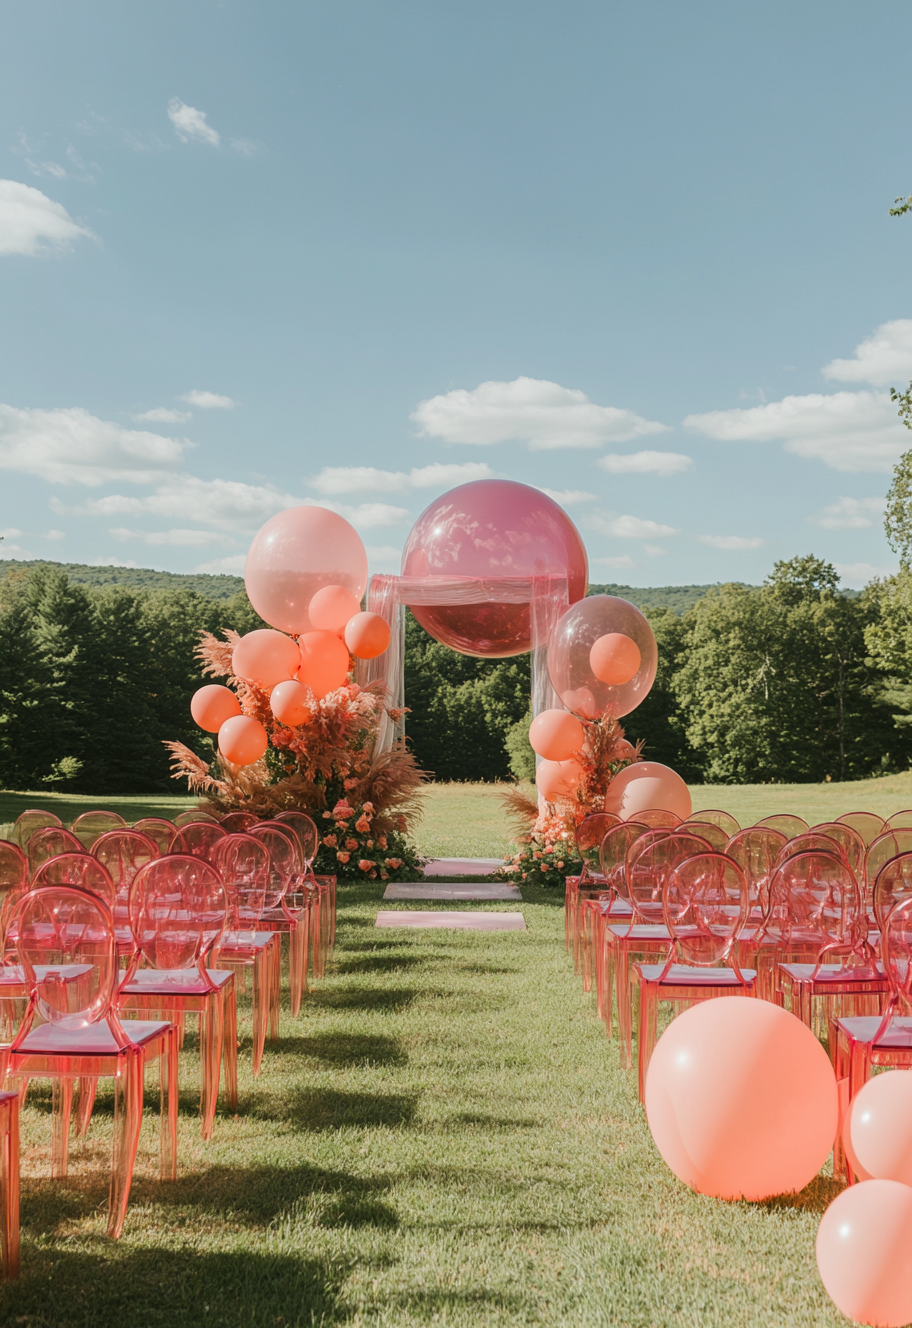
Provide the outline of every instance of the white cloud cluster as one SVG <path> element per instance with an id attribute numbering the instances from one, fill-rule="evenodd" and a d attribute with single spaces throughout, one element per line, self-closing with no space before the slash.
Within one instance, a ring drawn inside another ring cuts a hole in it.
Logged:
<path id="1" fill-rule="evenodd" d="M 728 551 L 740 551 L 757 549 L 763 546 L 766 542 L 763 538 L 735 536 L 702 535 L 698 537 L 700 542 L 716 549 Z"/>
<path id="2" fill-rule="evenodd" d="M 554 501 L 564 507 L 597 500 L 597 495 L 587 491 L 566 489 L 562 490 L 557 490 L 541 486 L 537 486 L 544 493 Z"/>
<path id="3" fill-rule="evenodd" d="M 163 470 L 171 470 L 182 458 L 187 442 L 145 431 L 129 430 L 115 423 L 102 420 L 79 407 L 45 410 L 16 408 L 0 403 L 0 468 L 35 475 L 53 484 L 78 484 L 92 486 L 113 482 L 151 484 L 161 479 Z"/>
<path id="4" fill-rule="evenodd" d="M 488 381 L 473 390 L 457 389 L 421 402 L 410 416 L 422 436 L 439 438 L 452 443 L 490 445 L 513 440 L 525 441 L 533 450 L 597 446 L 606 442 L 618 443 L 666 431 L 667 426 L 646 419 L 628 410 L 594 404 L 581 390 L 566 388 L 550 381 L 521 377 L 509 382 Z"/>
<path id="5" fill-rule="evenodd" d="M 208 391 L 193 389 L 183 395 L 182 399 L 189 404 L 201 409 L 233 409 L 237 403 L 227 395 L 221 395 Z"/>
<path id="6" fill-rule="evenodd" d="M 34 256 L 44 252 L 66 250 L 74 240 L 81 237 L 95 238 L 90 230 L 74 220 L 62 205 L 50 199 L 38 189 L 13 180 L 1 179 L 0 184 L 0 255 L 19 255 Z"/>
<path id="7" fill-rule="evenodd" d="M 391 471 L 365 466 L 325 467 L 311 482 L 311 487 L 321 494 L 344 494 L 361 492 L 396 493 L 438 487 L 442 489 L 468 482 L 492 477 L 493 473 L 487 463 L 446 464 L 433 463 L 422 467 L 414 467 L 409 471 Z"/>
<path id="8" fill-rule="evenodd" d="M 199 529 L 173 529 L 158 531 L 139 531 L 118 527 L 109 530 L 109 534 L 119 540 L 139 541 L 151 545 L 202 547 L 213 545 L 231 546 L 235 541 L 231 536 L 223 533 Z"/>
<path id="9" fill-rule="evenodd" d="M 584 524 L 589 529 L 615 538 L 634 539 L 646 539 L 671 536 L 679 534 L 678 530 L 670 526 L 650 520 L 627 515 L 619 515 L 599 513 L 584 518 Z"/>
<path id="10" fill-rule="evenodd" d="M 895 385 L 904 387 L 912 378 L 912 319 L 899 319 L 882 324 L 869 338 L 857 345 L 854 359 L 835 359 L 822 370 L 825 378 L 842 382 L 863 382 L 875 386 Z"/>
<path id="11" fill-rule="evenodd" d="M 90 500 L 73 510 L 76 514 L 101 517 L 149 515 L 174 520 L 192 521 L 230 531 L 255 529 L 282 508 L 302 504 L 305 500 L 268 485 L 256 485 L 222 479 L 208 480 L 184 474 L 168 474 L 155 476 L 156 486 L 154 493 L 143 496 L 116 494 Z M 68 510 L 52 499 L 52 506 L 59 511 Z"/>
<path id="12" fill-rule="evenodd" d="M 666 477 L 682 473 L 694 465 L 691 456 L 679 453 L 647 450 L 628 454 L 609 453 L 599 458 L 596 464 L 610 474 L 655 474 Z"/>
<path id="13" fill-rule="evenodd" d="M 884 498 L 867 498 L 841 497 L 835 503 L 823 508 L 820 512 L 808 518 L 810 522 L 826 529 L 856 529 L 869 528 L 882 516 L 884 508 Z"/>
<path id="14" fill-rule="evenodd" d="M 220 146 L 221 139 L 218 131 L 208 123 L 207 113 L 187 104 L 175 96 L 168 102 L 167 113 L 179 139 L 186 143 L 192 141 L 217 148 Z"/>
<path id="15" fill-rule="evenodd" d="M 885 578 L 893 575 L 897 570 L 896 566 L 878 566 L 865 562 L 835 563 L 835 568 L 844 584 L 850 588 L 861 589 L 874 578 Z"/>
<path id="16" fill-rule="evenodd" d="M 138 421 L 170 424 L 186 422 L 192 417 L 192 412 L 183 412 L 175 409 L 164 407 L 156 407 L 132 417 Z"/>

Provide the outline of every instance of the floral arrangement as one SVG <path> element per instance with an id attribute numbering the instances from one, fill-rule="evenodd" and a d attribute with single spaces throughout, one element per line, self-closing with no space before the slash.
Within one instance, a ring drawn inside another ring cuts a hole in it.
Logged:
<path id="1" fill-rule="evenodd" d="M 421 788 L 426 777 L 400 739 L 387 751 L 375 752 L 376 735 L 385 715 L 397 722 L 405 712 L 386 705 L 384 685 L 349 682 L 309 704 L 310 718 L 294 728 L 279 722 L 271 712 L 268 693 L 251 681 L 233 676 L 231 660 L 238 633 L 228 630 L 222 640 L 204 632 L 196 652 L 207 675 L 225 679 L 238 696 L 242 713 L 257 719 L 267 731 L 269 744 L 264 758 L 247 766 L 234 766 L 216 752 L 210 763 L 179 742 L 170 742 L 173 778 L 186 778 L 191 791 L 203 794 L 202 808 L 219 815 L 244 809 L 265 820 L 285 809 L 301 809 L 313 817 L 322 835 L 314 870 L 349 880 L 388 879 L 392 873 L 400 881 L 422 879 L 422 861 L 408 837 L 409 826 L 421 815 Z"/>

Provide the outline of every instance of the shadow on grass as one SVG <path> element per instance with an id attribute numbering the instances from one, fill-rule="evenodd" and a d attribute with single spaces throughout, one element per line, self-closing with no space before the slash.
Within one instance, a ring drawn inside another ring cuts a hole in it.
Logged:
<path id="1" fill-rule="evenodd" d="M 266 1119 L 285 1122 L 302 1131 L 329 1131 L 347 1127 L 371 1128 L 408 1126 L 413 1121 L 418 1103 L 418 1094 L 379 1094 L 336 1091 L 328 1088 L 305 1088 L 288 1091 L 281 1097 L 253 1097 L 249 1103 L 249 1115 L 254 1119 Z"/>
<path id="2" fill-rule="evenodd" d="M 412 1004 L 419 994 L 426 995 L 428 989 L 422 989 L 421 993 L 412 988 L 377 988 L 366 986 L 348 986 L 336 988 L 319 988 L 312 991 L 309 996 L 309 1004 L 313 1007 L 340 1010 L 372 1010 L 380 1012 L 397 1010 Z"/>
<path id="3" fill-rule="evenodd" d="M 408 1058 L 401 1048 L 399 1039 L 380 1035 L 328 1033 L 294 1039 L 293 1050 L 329 1065 L 342 1066 L 389 1065 L 407 1065 Z"/>
<path id="4" fill-rule="evenodd" d="M 501 1117 L 479 1113 L 463 1112 L 447 1118 L 447 1124 L 472 1127 L 477 1127 L 481 1130 L 500 1131 L 519 1129 L 539 1129 L 543 1123 L 536 1119 L 520 1117 Z"/>
<path id="5" fill-rule="evenodd" d="M 389 972 L 419 966 L 426 965 L 430 957 L 426 954 L 415 954 L 403 951 L 380 954 L 364 954 L 336 961 L 333 966 L 334 974 L 345 975 Z"/>
<path id="6" fill-rule="evenodd" d="M 830 1204 L 845 1187 L 844 1183 L 829 1176 L 819 1175 L 799 1193 L 776 1196 L 767 1200 L 751 1204 L 751 1208 L 760 1208 L 770 1212 L 786 1210 L 796 1210 L 823 1215 Z"/>

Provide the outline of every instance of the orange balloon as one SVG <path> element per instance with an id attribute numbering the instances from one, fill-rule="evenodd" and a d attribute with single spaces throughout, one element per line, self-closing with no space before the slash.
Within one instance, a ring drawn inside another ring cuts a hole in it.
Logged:
<path id="1" fill-rule="evenodd" d="M 360 600 L 347 586 L 332 584 L 323 587 L 314 594 L 308 606 L 308 615 L 314 629 L 340 634 L 350 619 L 360 611 Z"/>
<path id="2" fill-rule="evenodd" d="M 622 685 L 631 681 L 640 669 L 642 658 L 639 648 L 631 638 L 622 633 L 612 632 L 597 638 L 589 650 L 589 661 L 592 672 L 598 680 L 611 685 Z"/>
<path id="3" fill-rule="evenodd" d="M 871 1178 L 893 1180 L 912 1186 L 912 1070 L 888 1070 L 870 1079 L 856 1095 L 849 1108 L 844 1129 L 845 1147 L 857 1174 L 863 1179 Z"/>
<path id="4" fill-rule="evenodd" d="M 628 820 L 639 812 L 654 809 L 674 812 L 682 820 L 691 815 L 692 805 L 686 782 L 674 771 L 658 762 L 638 762 L 623 769 L 611 781 L 606 792 L 604 810 L 617 815 L 623 820 Z"/>
<path id="5" fill-rule="evenodd" d="M 210 684 L 200 688 L 194 693 L 190 703 L 191 716 L 199 727 L 208 732 L 217 733 L 226 720 L 241 713 L 240 703 L 235 693 L 228 687 L 217 684 Z"/>
<path id="6" fill-rule="evenodd" d="M 847 1188 L 829 1205 L 821 1221 L 815 1242 L 818 1270 L 825 1289 L 840 1311 L 854 1321 L 883 1328 L 902 1328 L 912 1320 L 912 1188 L 893 1180 L 872 1179 Z"/>
<path id="7" fill-rule="evenodd" d="M 565 691 L 561 696 L 561 700 L 568 710 L 585 719 L 596 719 L 600 713 L 593 693 L 589 687 L 582 686 L 578 688 Z"/>
<path id="8" fill-rule="evenodd" d="M 298 641 L 301 657 L 301 662 L 297 677 L 304 684 L 310 688 L 316 698 L 320 699 L 343 685 L 347 678 L 350 666 L 350 656 L 347 648 L 337 635 L 325 631 L 316 631 L 303 634 Z"/>
<path id="9" fill-rule="evenodd" d="M 529 731 L 529 739 L 534 751 L 539 755 L 553 762 L 565 761 L 580 751 L 585 735 L 582 723 L 572 713 L 562 710 L 550 709 L 542 712 L 532 720 Z"/>
<path id="10" fill-rule="evenodd" d="M 361 659 L 369 659 L 377 657 L 385 652 L 389 646 L 391 638 L 390 626 L 381 615 L 371 612 L 359 612 L 352 617 L 345 626 L 344 639 L 349 650 L 354 657 Z"/>
<path id="11" fill-rule="evenodd" d="M 288 680 L 277 685 L 272 691 L 270 697 L 270 705 L 273 715 L 282 723 L 292 727 L 309 723 L 313 716 L 309 703 L 310 693 L 303 683 L 296 680 Z"/>
<path id="12" fill-rule="evenodd" d="M 219 730 L 218 744 L 220 753 L 232 764 L 241 766 L 253 763 L 260 759 L 266 751 L 268 744 L 268 737 L 265 729 L 259 721 L 246 715 L 237 715 L 227 720 Z"/>
<path id="13" fill-rule="evenodd" d="M 838 1092 L 833 1068 L 826 1053 L 806 1024 L 784 1009 L 764 1000 L 733 996 L 707 1000 L 688 1009 L 674 1019 L 658 1041 L 647 1071 L 645 1101 L 648 1123 L 659 1152 L 676 1176 L 696 1191 L 720 1198 L 758 1200 L 803 1189 L 821 1169 L 833 1144 L 838 1124 Z"/>
<path id="14" fill-rule="evenodd" d="M 560 762 L 545 759 L 538 763 L 535 778 L 536 787 L 540 795 L 550 802 L 563 798 L 571 798 L 578 788 L 583 776 L 583 771 L 580 763 L 571 758 Z"/>
<path id="15" fill-rule="evenodd" d="M 239 638 L 232 653 L 232 669 L 235 676 L 255 683 L 267 691 L 279 682 L 293 678 L 300 664 L 300 652 L 293 638 L 272 629 L 257 629 Z"/>

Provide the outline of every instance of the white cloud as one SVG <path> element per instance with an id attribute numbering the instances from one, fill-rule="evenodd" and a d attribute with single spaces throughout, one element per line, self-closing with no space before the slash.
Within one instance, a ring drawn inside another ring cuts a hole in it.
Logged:
<path id="1" fill-rule="evenodd" d="M 823 369 L 824 378 L 845 382 L 864 382 L 877 386 L 896 385 L 905 386 L 912 378 L 912 319 L 899 319 L 880 325 L 871 336 L 857 346 L 854 359 L 835 359 Z"/>
<path id="2" fill-rule="evenodd" d="M 601 557 L 591 559 L 590 564 L 619 569 L 633 568 L 637 565 L 629 555 Z"/>
<path id="3" fill-rule="evenodd" d="M 335 503 L 326 500 L 312 503 L 342 515 L 355 526 L 365 529 L 372 529 L 403 524 L 411 521 L 411 515 L 407 509 L 383 503 L 364 503 L 353 506 Z"/>
<path id="4" fill-rule="evenodd" d="M 437 487 L 443 489 L 459 484 L 492 477 L 493 473 L 487 463 L 475 463 L 455 464 L 434 463 L 421 467 L 413 467 L 409 472 L 385 470 L 364 466 L 326 467 L 311 481 L 312 487 L 322 494 L 341 494 L 361 492 L 390 493 Z"/>
<path id="5" fill-rule="evenodd" d="M 0 535 L 3 539 L 16 538 L 22 535 L 24 532 L 18 528 L 10 527 L 11 528 L 0 529 Z"/>
<path id="6" fill-rule="evenodd" d="M 609 474 L 638 474 L 653 473 L 662 476 L 669 476 L 681 473 L 692 467 L 693 459 L 685 454 L 647 450 L 625 455 L 617 454 L 607 454 L 598 459 L 597 464 Z"/>
<path id="7" fill-rule="evenodd" d="M 0 543 L 0 560 L 20 559 L 29 560 L 33 557 L 32 553 L 25 548 L 14 543 L 10 544 L 4 541 Z"/>
<path id="8" fill-rule="evenodd" d="M 910 445 L 908 432 L 897 418 L 895 408 L 887 393 L 861 391 L 786 397 L 782 401 L 746 409 L 731 409 L 687 416 L 683 424 L 714 439 L 731 442 L 763 442 L 784 440 L 786 450 L 806 458 L 819 460 L 837 470 L 853 472 L 866 471 L 891 471 L 898 457 Z"/>
<path id="9" fill-rule="evenodd" d="M 249 157 L 256 155 L 261 151 L 261 145 L 245 136 L 231 140 L 231 146 L 233 150 L 244 156 Z"/>
<path id="10" fill-rule="evenodd" d="M 66 538 L 65 532 L 54 529 L 50 529 L 44 533 L 41 537 L 47 540 L 58 541 Z"/>
<path id="11" fill-rule="evenodd" d="M 201 409 L 233 409 L 237 403 L 228 396 L 218 394 L 208 391 L 193 389 L 183 395 L 182 400 Z"/>
<path id="12" fill-rule="evenodd" d="M 850 564 L 834 563 L 836 570 L 843 582 L 850 588 L 861 589 L 875 577 L 882 578 L 894 575 L 897 570 L 896 566 L 875 566 L 865 562 L 858 562 Z"/>
<path id="13" fill-rule="evenodd" d="M 66 408 L 46 410 L 16 408 L 0 403 L 0 468 L 36 475 L 50 483 L 96 485 L 119 481 L 148 484 L 161 480 L 163 471 L 180 461 L 187 442 L 148 432 L 124 429 L 120 425 L 99 419 L 82 408 Z"/>
<path id="14" fill-rule="evenodd" d="M 136 420 L 161 423 L 183 423 L 192 418 L 192 412 L 183 412 L 175 409 L 164 407 L 157 407 L 132 417 Z"/>
<path id="15" fill-rule="evenodd" d="M 488 381 L 473 390 L 459 389 L 420 402 L 410 417 L 418 426 L 421 436 L 441 438 L 449 442 L 489 445 L 512 440 L 526 441 L 533 450 L 573 447 L 595 447 L 604 442 L 624 442 L 639 437 L 666 431 L 667 426 L 648 420 L 628 410 L 596 405 L 580 390 L 565 388 L 551 381 L 520 377 L 510 382 Z"/>
<path id="16" fill-rule="evenodd" d="M 176 97 L 168 103 L 167 113 L 177 135 L 182 142 L 196 141 L 217 148 L 220 144 L 220 135 L 214 127 L 208 124 L 206 113 L 186 104 Z"/>
<path id="17" fill-rule="evenodd" d="M 145 515 L 203 523 L 232 530 L 236 528 L 254 530 L 277 512 L 285 508 L 302 504 L 304 500 L 269 485 L 254 485 L 222 479 L 206 480 L 184 474 L 170 474 L 156 477 L 158 484 L 154 493 L 141 497 L 117 494 L 90 500 L 78 508 L 68 509 L 52 499 L 52 507 L 61 512 L 71 510 L 80 515 L 108 517 L 119 515 Z"/>
<path id="18" fill-rule="evenodd" d="M 759 537 L 719 536 L 702 535 L 698 537 L 700 542 L 717 549 L 729 551 L 739 551 L 761 548 L 767 542 Z"/>
<path id="19" fill-rule="evenodd" d="M 109 534 L 119 540 L 140 541 L 150 545 L 201 547 L 220 544 L 224 546 L 237 543 L 232 537 L 224 533 L 195 529 L 172 529 L 161 531 L 139 531 L 118 527 L 109 530 Z"/>
<path id="20" fill-rule="evenodd" d="M 73 220 L 63 206 L 50 199 L 38 189 L 12 180 L 0 179 L 0 255 L 36 255 L 44 252 L 67 249 L 72 241 L 80 237 L 95 238 L 90 230 Z"/>
<path id="21" fill-rule="evenodd" d="M 865 498 L 841 497 L 835 503 L 823 508 L 820 512 L 809 517 L 808 521 L 827 529 L 859 529 L 871 527 L 883 513 L 885 500 L 881 498 Z"/>
<path id="22" fill-rule="evenodd" d="M 649 544 L 645 544 L 644 547 L 644 552 L 649 556 L 663 556 L 668 554 L 668 550 L 661 546 Z"/>
<path id="23" fill-rule="evenodd" d="M 195 567 L 194 571 L 198 573 L 223 574 L 243 576 L 247 554 L 236 554 L 202 563 Z"/>
<path id="24" fill-rule="evenodd" d="M 556 490 L 541 486 L 536 486 L 551 499 L 563 506 L 568 506 L 585 502 L 597 500 L 597 495 L 587 491 L 571 490 Z"/>
<path id="25" fill-rule="evenodd" d="M 628 515 L 619 515 L 598 513 L 587 517 L 583 521 L 587 528 L 616 538 L 642 538 L 674 536 L 680 533 L 676 528 L 647 519 L 643 519 Z"/>

